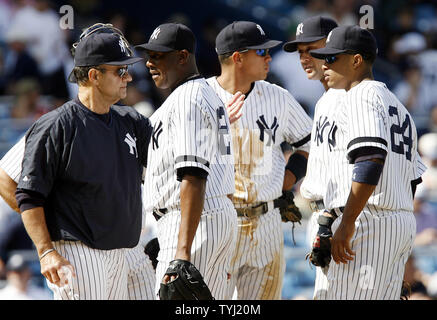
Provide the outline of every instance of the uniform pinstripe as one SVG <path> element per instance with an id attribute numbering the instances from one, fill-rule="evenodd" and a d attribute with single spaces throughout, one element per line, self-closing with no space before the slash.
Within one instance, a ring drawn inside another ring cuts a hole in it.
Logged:
<path id="1" fill-rule="evenodd" d="M 311 135 L 311 144 L 306 174 L 300 188 L 300 192 L 303 197 L 310 201 L 322 200 L 326 197 L 326 193 L 331 179 L 331 172 L 333 165 L 330 164 L 332 150 L 334 146 L 328 142 L 335 135 L 336 127 L 335 123 L 341 99 L 345 93 L 345 90 L 330 89 L 324 93 L 315 106 L 314 119 Z M 314 295 L 313 298 L 317 300 L 325 298 L 327 287 L 327 282 L 326 275 L 328 268 L 324 268 L 316 267 L 316 279 Z M 307 235 L 308 246 L 311 247 L 318 230 L 318 225 L 317 221 L 318 217 L 324 210 L 313 212 L 308 224 Z"/>
<path id="2" fill-rule="evenodd" d="M 316 281 L 315 296 L 330 299 L 399 299 L 405 263 L 411 251 L 415 233 L 415 220 L 413 212 L 411 181 L 417 179 L 426 169 L 417 152 L 417 139 L 415 126 L 407 110 L 387 88 L 385 84 L 375 81 L 363 81 L 348 91 L 336 112 L 337 129 L 334 138 L 335 144 L 330 155 L 331 174 L 323 200 L 327 210 L 337 208 L 345 205 L 351 188 L 353 164 L 348 163 L 347 154 L 359 147 L 377 147 L 387 151 L 383 172 L 377 186 L 355 223 L 355 232 L 351 242 L 351 247 L 356 253 L 353 261 L 347 264 L 336 264 L 331 262 L 327 275 L 328 284 L 327 289 L 316 287 L 320 283 Z M 331 228 L 334 234 L 341 221 L 341 215 L 335 221 Z"/>
<path id="3" fill-rule="evenodd" d="M 174 259 L 180 222 L 180 184 L 176 178 L 176 169 L 186 167 L 198 167 L 208 172 L 205 195 L 204 207 L 191 250 L 191 262 L 198 268 L 215 299 L 223 299 L 227 284 L 227 273 L 229 269 L 230 257 L 233 251 L 236 232 L 236 213 L 227 195 L 234 193 L 234 167 L 232 161 L 232 148 L 229 129 L 229 121 L 223 104 L 203 78 L 199 78 L 188 81 L 177 87 L 158 110 L 150 117 L 154 130 L 148 156 L 148 166 L 146 170 L 144 200 L 148 212 L 158 209 L 165 209 L 169 211 L 158 221 L 157 231 L 160 248 L 156 277 L 156 292 L 170 261 Z"/>
<path id="4" fill-rule="evenodd" d="M 134 248 L 123 251 L 127 262 L 126 269 L 128 280 L 127 296 L 119 295 L 120 298 L 132 300 L 150 300 L 154 299 L 153 291 L 155 279 L 155 272 L 149 258 L 145 255 L 143 245 L 139 244 Z M 5 155 L 0 161 L 0 166 L 17 184 L 20 177 L 22 160 L 24 155 L 25 141 L 24 135 Z M 79 248 L 87 253 L 87 257 L 92 261 L 102 265 L 98 258 L 93 256 L 96 251 L 78 243 L 68 242 L 57 242 L 56 248 L 70 254 L 73 260 L 73 247 L 78 252 Z M 104 288 L 95 289 L 92 293 L 88 292 L 91 285 L 81 286 L 80 283 L 84 283 L 78 280 L 79 285 L 72 290 L 76 294 L 80 293 L 79 298 L 107 299 L 111 296 L 104 296 Z M 97 279 L 98 275 L 94 278 L 94 273 L 102 273 L 104 269 L 98 268 L 84 260 L 81 260 L 80 267 L 86 269 L 89 276 L 89 281 L 93 279 Z M 55 298 L 71 298 L 71 289 L 60 291 L 48 282 L 50 288 L 55 292 Z M 67 243 L 71 249 L 62 249 L 62 246 Z M 120 289 L 120 294 L 124 294 L 122 289 Z"/>
<path id="5" fill-rule="evenodd" d="M 286 162 L 280 146 L 284 140 L 302 150 L 309 151 L 309 144 L 306 139 L 309 139 L 311 120 L 297 102 L 286 90 L 265 81 L 256 81 L 252 90 L 246 98 L 242 117 L 231 126 L 234 151 L 234 160 L 236 164 L 235 184 L 236 190 L 234 194 L 233 201 L 236 208 L 255 206 L 262 202 L 269 202 L 281 196 Z M 280 299 L 285 268 L 285 264 L 283 252 L 283 237 L 281 221 L 279 210 L 272 207 L 270 211 L 261 216 L 253 218 L 238 217 L 238 227 L 237 248 L 231 264 L 232 266 L 230 284 L 227 299 L 231 298 L 236 287 L 238 293 L 237 298 L 253 300 L 258 299 Z M 229 101 L 232 95 L 221 87 L 216 78 L 212 77 L 207 80 L 223 102 Z"/>

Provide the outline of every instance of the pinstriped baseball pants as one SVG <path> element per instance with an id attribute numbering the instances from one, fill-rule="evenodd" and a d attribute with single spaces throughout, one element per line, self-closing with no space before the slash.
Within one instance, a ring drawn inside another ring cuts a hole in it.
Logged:
<path id="1" fill-rule="evenodd" d="M 101 250 L 93 249 L 78 241 L 62 241 L 53 242 L 55 249 L 65 258 L 71 263 L 75 270 L 76 275 L 71 282 L 64 286 L 59 287 L 47 281 L 49 287 L 53 292 L 55 300 L 119 300 L 127 299 L 127 266 L 125 253 L 127 249 Z"/>
<path id="2" fill-rule="evenodd" d="M 227 289 L 228 284 L 227 275 L 229 271 L 230 261 L 234 251 L 236 234 L 237 233 L 236 218 L 237 214 L 230 201 L 230 205 L 228 208 L 214 209 L 203 212 L 193 241 L 191 253 L 191 261 L 202 275 L 214 298 L 218 300 L 224 299 Z M 156 271 L 156 281 L 155 292 L 157 297 L 161 281 L 168 267 L 170 261 L 174 259 L 176 251 L 181 216 L 179 211 L 170 211 L 157 221 L 157 233 L 160 246 L 160 250 L 158 256 L 158 263 Z"/>
<path id="3" fill-rule="evenodd" d="M 274 209 L 258 217 L 252 218 L 238 217 L 238 231 L 236 249 L 231 264 L 231 277 L 228 292 L 226 299 L 232 299 L 235 289 L 237 292 L 236 300 L 277 300 L 281 299 L 282 288 L 283 284 L 283 276 L 285 272 L 284 245 L 281 217 L 278 209 Z"/>
<path id="4" fill-rule="evenodd" d="M 352 249 L 355 253 L 354 260 L 344 264 L 331 261 L 327 275 L 327 288 L 322 295 L 323 288 L 317 288 L 317 280 L 315 291 L 319 299 L 338 300 L 399 300 L 401 291 L 406 261 L 411 253 L 416 231 L 416 222 L 413 212 L 401 212 L 387 211 L 367 206 L 359 216 L 355 224 L 355 233 L 351 241 Z M 333 234 L 341 221 L 341 215 L 332 225 Z"/>

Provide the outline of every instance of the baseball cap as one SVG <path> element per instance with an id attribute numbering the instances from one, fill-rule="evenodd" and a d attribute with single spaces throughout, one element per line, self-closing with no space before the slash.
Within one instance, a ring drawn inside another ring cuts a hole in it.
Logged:
<path id="1" fill-rule="evenodd" d="M 282 43 L 282 41 L 268 39 L 264 31 L 259 24 L 248 21 L 235 21 L 228 25 L 220 31 L 216 38 L 216 51 L 219 55 L 243 49 L 270 49 Z"/>
<path id="2" fill-rule="evenodd" d="M 283 50 L 289 52 L 293 52 L 297 50 L 297 45 L 300 43 L 307 43 L 317 41 L 327 37 L 330 31 L 338 26 L 336 22 L 333 19 L 321 16 L 315 16 L 306 19 L 297 26 L 296 31 L 296 39 L 292 41 L 286 42 L 283 47 Z"/>
<path id="3" fill-rule="evenodd" d="M 186 49 L 189 53 L 194 53 L 195 49 L 195 37 L 192 31 L 186 26 L 182 24 L 176 23 L 166 23 L 158 26 L 153 32 L 150 37 L 148 43 L 138 45 L 134 48 L 144 49 L 152 51 L 163 52 L 167 52 Z"/>
<path id="4" fill-rule="evenodd" d="M 128 49 L 129 44 L 118 34 L 114 33 L 95 33 L 83 38 L 77 45 L 75 49 L 74 62 L 74 67 L 91 66 L 95 66 L 104 64 L 111 65 L 129 65 L 143 60 L 143 58 L 137 57 L 133 57 Z M 72 70 L 68 78 L 69 82 L 76 82 L 76 79 Z"/>
<path id="5" fill-rule="evenodd" d="M 327 56 L 337 55 L 341 53 L 352 52 L 373 57 L 377 55 L 377 45 L 375 37 L 366 29 L 364 29 L 356 25 L 354 26 L 351 25 L 347 26 L 340 26 L 333 29 L 328 35 L 325 47 L 319 49 L 311 50 L 310 53 L 315 58 L 323 59 Z"/>
<path id="6" fill-rule="evenodd" d="M 425 157 L 431 160 L 437 160 L 437 133 L 426 133 L 421 136 L 418 141 L 418 148 L 421 154 Z"/>
<path id="7" fill-rule="evenodd" d="M 12 255 L 11 255 L 8 260 L 5 266 L 7 271 L 15 271 L 19 272 L 29 267 L 29 265 L 28 263 L 22 254 L 16 253 Z"/>

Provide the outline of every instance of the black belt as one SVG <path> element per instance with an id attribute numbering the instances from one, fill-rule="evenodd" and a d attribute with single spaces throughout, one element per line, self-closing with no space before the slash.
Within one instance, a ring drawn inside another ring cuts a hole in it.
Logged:
<path id="1" fill-rule="evenodd" d="M 154 208 L 153 211 L 153 215 L 155 218 L 157 222 L 160 218 L 162 218 L 163 215 L 167 213 L 168 210 L 165 208 Z"/>

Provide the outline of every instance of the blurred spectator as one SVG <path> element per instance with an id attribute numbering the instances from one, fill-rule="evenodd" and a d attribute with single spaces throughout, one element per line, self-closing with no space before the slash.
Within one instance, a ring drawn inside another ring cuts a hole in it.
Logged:
<path id="1" fill-rule="evenodd" d="M 330 8 L 331 18 L 337 21 L 338 25 L 354 25 L 358 24 L 358 17 L 355 11 L 355 6 L 357 2 L 356 0 L 332 0 L 332 5 Z"/>
<path id="2" fill-rule="evenodd" d="M 132 84 L 127 87 L 127 94 L 126 98 L 122 102 L 126 105 L 135 108 L 138 112 L 146 117 L 150 117 L 153 113 L 155 109 L 149 96 L 148 92 L 142 90 L 137 86 Z"/>
<path id="3" fill-rule="evenodd" d="M 48 291 L 33 285 L 30 280 L 32 275 L 29 267 L 29 263 L 22 254 L 13 254 L 8 260 L 6 267 L 6 272 L 7 284 L 4 288 L 0 290 L 0 300 L 52 300 L 52 298 Z"/>
<path id="4" fill-rule="evenodd" d="M 417 186 L 416 194 L 414 202 L 417 227 L 415 245 L 427 245 L 437 242 L 437 133 L 429 133 L 421 136 L 418 143 L 418 149 L 424 162 L 428 167 L 422 177 L 423 182 Z"/>
<path id="5" fill-rule="evenodd" d="M 64 61 L 72 58 L 66 44 L 65 37 L 59 26 L 59 14 L 50 8 L 50 4 L 48 0 L 35 0 L 32 5 L 28 5 L 18 10 L 11 22 L 10 30 L 23 29 L 29 37 L 29 52 L 38 63 L 42 79 L 42 92 L 46 95 L 51 95 L 61 100 L 65 101 L 69 99 L 69 94 L 66 83 L 66 77 L 64 71 Z"/>
<path id="6" fill-rule="evenodd" d="M 413 253 L 407 261 L 405 267 L 404 276 L 404 280 L 408 285 L 410 289 L 410 293 L 409 300 L 432 300 L 428 293 L 427 284 L 429 279 L 429 275 L 424 274 L 421 270 L 418 269 L 415 263 L 415 259 Z"/>
<path id="7" fill-rule="evenodd" d="M 4 62 L 3 77 L 8 81 L 6 89 L 5 87 L 6 94 L 12 94 L 14 89 L 13 86 L 20 80 L 24 78 L 32 78 L 39 82 L 40 78 L 40 75 L 37 63 L 33 57 L 28 53 L 27 44 L 31 39 L 24 28 L 15 28 L 13 29 L 9 29 L 5 37 L 9 50 L 6 51 Z"/>
<path id="8" fill-rule="evenodd" d="M 19 214 L 11 209 L 1 197 L 0 200 L 0 279 L 4 279 L 5 273 L 3 268 L 10 253 L 14 250 L 21 250 L 32 249 L 33 245 L 31 240 L 27 234 Z"/>
<path id="9" fill-rule="evenodd" d="M 433 133 L 437 133 L 437 104 L 435 104 L 434 107 L 432 107 L 430 114 L 429 120 L 428 131 Z"/>
<path id="10" fill-rule="evenodd" d="M 203 21 L 202 26 L 200 37 L 198 37 L 198 41 L 196 53 L 196 59 L 200 73 L 206 78 L 220 75 L 220 65 L 218 61 L 217 54 L 215 50 L 215 40 L 217 35 L 222 28 L 228 24 L 225 20 L 214 17 L 209 17 Z"/>

